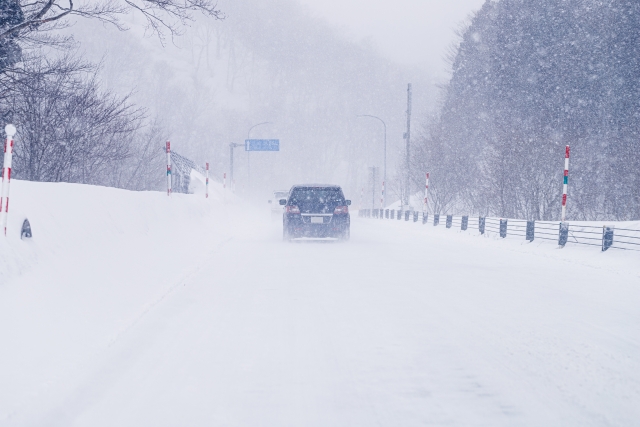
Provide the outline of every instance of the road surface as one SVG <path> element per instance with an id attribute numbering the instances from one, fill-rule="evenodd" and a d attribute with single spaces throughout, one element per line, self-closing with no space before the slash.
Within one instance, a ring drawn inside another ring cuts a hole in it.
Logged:
<path id="1" fill-rule="evenodd" d="M 106 344 L 82 357 L 79 363 L 51 365 L 58 371 L 43 383 L 33 378 L 17 403 L 4 406 L 0 425 L 95 426 L 446 426 L 590 426 L 639 425 L 640 419 L 640 281 L 637 272 L 581 262 L 548 245 L 531 251 L 528 246 L 400 221 L 387 221 L 353 218 L 350 243 L 283 243 L 278 223 L 247 223 L 211 246 L 206 256 L 194 257 L 163 293 L 147 303 L 136 318 L 118 327 L 117 335 L 87 326 L 89 333 L 112 336 Z M 53 354 L 73 356 L 75 346 L 59 342 L 46 342 Z M 13 341 L 26 346 L 29 336 Z"/>

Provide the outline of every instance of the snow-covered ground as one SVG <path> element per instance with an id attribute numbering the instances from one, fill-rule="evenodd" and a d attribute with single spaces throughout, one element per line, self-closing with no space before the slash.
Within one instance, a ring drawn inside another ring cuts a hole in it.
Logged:
<path id="1" fill-rule="evenodd" d="M 352 240 L 347 243 L 283 243 L 279 223 L 270 221 L 268 206 L 258 210 L 213 190 L 213 196 L 140 193 L 78 185 L 17 182 L 13 182 L 10 235 L 0 242 L 0 426 L 421 426 L 425 425 L 490 426 L 599 426 L 640 424 L 640 267 L 639 254 L 580 247 L 555 248 L 553 244 L 489 238 L 411 222 L 362 219 L 352 214 Z M 20 242 L 18 229 L 25 216 L 32 222 L 34 239 Z"/>

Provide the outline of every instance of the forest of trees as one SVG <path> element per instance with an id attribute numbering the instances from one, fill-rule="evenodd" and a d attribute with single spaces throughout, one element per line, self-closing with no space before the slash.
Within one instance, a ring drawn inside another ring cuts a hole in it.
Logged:
<path id="1" fill-rule="evenodd" d="M 162 182 L 163 156 L 161 148 L 166 137 L 155 120 L 148 117 L 145 109 L 132 103 L 129 96 L 113 93 L 104 87 L 99 78 L 100 67 L 84 58 L 75 49 L 79 39 L 73 30 L 72 19 L 83 19 L 108 25 L 118 32 L 128 29 L 121 19 L 129 14 L 142 15 L 148 32 L 162 41 L 168 36 L 177 36 L 183 32 L 184 24 L 192 20 L 196 11 L 218 20 L 222 15 L 211 0 L 144 0 L 140 3 L 121 0 L 100 0 L 75 3 L 69 0 L 0 0 L 0 115 L 5 123 L 12 122 L 17 128 L 12 174 L 15 178 L 35 181 L 72 182 L 114 186 L 138 190 L 159 189 Z"/>
<path id="2" fill-rule="evenodd" d="M 487 1 L 462 33 L 462 40 L 452 60 L 451 80 L 443 89 L 440 112 L 426 124 L 424 134 L 416 140 L 413 180 L 416 186 L 423 185 L 423 171 L 431 171 L 431 209 L 443 213 L 459 212 L 531 219 L 558 220 L 560 213 L 565 144 L 571 146 L 569 185 L 568 220 L 624 220 L 640 218 L 640 2 L 628 0 L 501 0 Z"/>

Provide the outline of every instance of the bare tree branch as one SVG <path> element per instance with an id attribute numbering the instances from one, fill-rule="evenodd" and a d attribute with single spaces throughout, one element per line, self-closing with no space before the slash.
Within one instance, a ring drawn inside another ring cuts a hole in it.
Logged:
<path id="1" fill-rule="evenodd" d="M 120 19 L 122 15 L 133 12 L 142 14 L 146 19 L 147 27 L 163 41 L 166 33 L 172 36 L 181 34 L 181 28 L 190 21 L 194 19 L 193 13 L 199 12 L 215 19 L 224 19 L 223 13 L 217 8 L 217 4 L 212 0 L 96 0 L 93 4 L 76 7 L 72 0 L 46 0 L 24 1 L 18 0 L 19 6 L 25 18 L 20 23 L 0 28 L 0 43 L 8 39 L 21 39 L 27 37 L 30 33 L 45 31 L 47 25 L 71 16 L 79 16 L 84 18 L 95 19 L 114 25 L 120 30 L 127 30 L 125 26 Z"/>

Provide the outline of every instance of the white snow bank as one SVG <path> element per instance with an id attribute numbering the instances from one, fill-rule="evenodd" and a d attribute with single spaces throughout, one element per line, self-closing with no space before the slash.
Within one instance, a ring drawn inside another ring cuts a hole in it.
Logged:
<path id="1" fill-rule="evenodd" d="M 0 396 L 0 421 L 10 416 L 8 408 L 19 408 L 24 398 L 36 396 L 89 355 L 108 345 L 176 286 L 180 285 L 185 273 L 206 259 L 230 237 L 227 231 L 241 208 L 237 199 L 223 193 L 219 185 L 211 183 L 209 200 L 202 195 L 173 194 L 170 198 L 163 192 L 134 192 L 104 187 L 62 183 L 38 183 L 13 180 L 11 186 L 11 198 L 7 237 L 0 237 L 0 326 L 0 385 Z M 31 222 L 33 238 L 20 240 L 20 228 L 25 217 Z"/>

